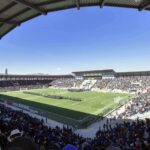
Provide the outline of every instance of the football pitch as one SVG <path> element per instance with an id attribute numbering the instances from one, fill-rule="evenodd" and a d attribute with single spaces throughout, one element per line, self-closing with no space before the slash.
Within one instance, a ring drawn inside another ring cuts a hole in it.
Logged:
<path id="1" fill-rule="evenodd" d="M 23 91 L 17 91 L 1 93 L 0 96 L 1 99 L 6 100 L 6 99 L 10 102 L 14 102 L 26 105 L 37 110 L 41 112 L 46 112 L 42 114 L 46 117 L 59 122 L 77 127 L 83 127 L 87 126 L 98 119 L 98 117 L 103 116 L 115 108 L 119 106 L 118 105 L 117 101 L 124 102 L 128 100 L 129 100 L 129 98 L 130 94 L 122 93 L 110 93 L 94 92 L 90 91 L 78 92 L 71 92 L 63 89 L 43 88 L 44 89 L 39 89 L 27 90 L 27 92 Z M 50 97 L 46 97 L 45 95 L 54 95 L 61 96 L 64 98 L 59 99 Z M 77 98 L 81 100 L 82 101 L 76 101 L 66 98 Z"/>

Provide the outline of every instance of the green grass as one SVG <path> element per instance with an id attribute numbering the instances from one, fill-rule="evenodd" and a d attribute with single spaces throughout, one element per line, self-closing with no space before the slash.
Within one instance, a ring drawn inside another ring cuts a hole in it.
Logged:
<path id="1" fill-rule="evenodd" d="M 29 90 L 35 93 L 39 93 L 53 95 L 59 95 L 67 97 L 70 97 L 81 98 L 82 101 L 73 101 L 64 99 L 60 100 L 49 98 L 48 98 L 41 96 L 37 96 L 29 94 L 26 94 L 21 91 L 11 92 L 1 93 L 1 97 L 5 97 L 11 101 L 24 104 L 45 112 L 46 112 L 46 116 L 57 121 L 67 124 L 75 126 L 81 126 L 87 124 L 87 125 L 92 122 L 100 115 L 104 115 L 113 109 L 117 107 L 117 104 L 113 102 L 115 98 L 119 97 L 124 101 L 128 100 L 129 98 L 129 94 L 119 93 L 108 93 L 92 92 L 88 91 L 84 92 L 70 92 L 66 90 L 60 89 L 56 89 L 49 88 L 45 89 L 39 89 Z"/>

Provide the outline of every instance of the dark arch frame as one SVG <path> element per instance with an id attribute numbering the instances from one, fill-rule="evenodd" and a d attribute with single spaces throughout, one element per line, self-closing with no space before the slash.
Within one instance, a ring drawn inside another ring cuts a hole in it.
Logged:
<path id="1" fill-rule="evenodd" d="M 47 13 L 66 9 L 77 8 L 78 10 L 82 7 L 97 6 L 101 8 L 105 6 L 115 7 L 134 8 L 140 10 L 138 11 L 146 10 L 150 10 L 150 0 L 0 0 L 0 39 L 4 36 L 9 32 L 18 26 L 27 21 L 41 15 L 47 15 Z"/>

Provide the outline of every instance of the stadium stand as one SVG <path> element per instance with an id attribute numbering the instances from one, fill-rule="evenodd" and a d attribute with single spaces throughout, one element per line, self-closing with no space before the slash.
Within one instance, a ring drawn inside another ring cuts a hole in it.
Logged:
<path id="1" fill-rule="evenodd" d="M 77 80 L 73 79 L 67 78 L 69 79 L 60 79 L 54 80 L 52 83 L 51 81 L 51 85 L 54 87 L 61 88 L 69 88 L 73 87 L 76 81 Z"/>
<path id="2" fill-rule="evenodd" d="M 28 115 L 23 113 L 23 112 L 11 110 L 10 108 L 7 108 L 1 105 L 0 106 L 0 144 L 2 149 L 4 148 L 11 142 L 16 138 L 21 136 L 22 135 L 25 137 L 29 137 L 33 139 L 34 139 L 35 143 L 40 147 L 38 148 L 44 147 L 44 149 L 49 150 L 47 149 L 53 150 L 62 149 L 67 143 L 75 145 L 80 147 L 83 142 L 85 139 L 73 133 L 72 129 L 65 127 L 62 129 L 61 129 L 57 127 L 54 129 L 51 128 L 46 126 L 43 124 L 43 120 L 39 120 L 35 118 L 32 118 Z M 17 134 L 16 132 L 12 134 L 11 133 L 15 130 L 18 129 Z"/>
<path id="3" fill-rule="evenodd" d="M 116 78 L 112 80 L 111 79 L 109 83 L 108 83 L 106 88 L 108 89 L 115 90 L 113 89 L 118 89 L 124 91 L 137 91 L 146 89 L 146 87 L 150 86 L 150 76 L 138 76 L 134 77 L 122 77 Z"/>
<path id="4" fill-rule="evenodd" d="M 72 78 L 72 75 L 60 75 L 56 76 L 46 75 L 9 75 L 7 74 L 3 75 L 5 74 L 2 75 L 1 73 L 0 78 L 0 91 L 5 91 L 18 90 L 26 88 L 28 89 L 37 88 L 46 87 L 50 86 L 50 85 L 52 81 L 58 79 L 63 80 L 65 78 L 69 79 Z"/>
<path id="5" fill-rule="evenodd" d="M 75 76 L 74 77 L 76 78 L 70 78 L 60 79 L 54 80 L 51 84 L 52 86 L 61 88 L 65 87 L 66 88 L 73 88 L 78 89 L 76 88 L 90 90 L 94 88 L 102 89 L 107 90 L 111 90 L 111 91 L 115 90 L 119 90 L 129 92 L 133 92 L 142 91 L 148 87 L 150 86 L 150 73 L 149 71 L 145 72 L 141 72 L 123 73 L 117 73 L 112 70 L 98 70 L 94 71 L 76 72 L 74 72 Z"/>
<path id="6" fill-rule="evenodd" d="M 105 89 L 107 88 L 107 86 L 111 80 L 112 79 L 102 79 L 100 80 L 101 79 L 97 80 L 96 85 L 95 83 L 94 88 Z"/>
<path id="7" fill-rule="evenodd" d="M 133 91 L 140 91 L 150 86 L 150 71 L 138 72 L 126 72 L 118 73 L 111 69 L 107 69 L 109 70 L 101 70 L 85 71 L 75 72 L 71 73 L 74 75 L 0 75 L 0 90 L 5 90 L 3 91 L 12 90 L 18 90 L 21 88 L 40 88 L 44 86 L 46 87 L 51 86 L 59 88 L 66 88 L 85 89 L 90 90 L 94 88 L 109 90 Z"/>
<path id="8" fill-rule="evenodd" d="M 107 123 L 103 125 L 103 129 L 98 130 L 94 139 L 85 138 L 74 133 L 72 128 L 67 127 L 63 127 L 63 129 L 59 128 L 60 127 L 52 128 L 48 127 L 44 125 L 43 120 L 39 120 L 35 118 L 33 118 L 26 114 L 20 111 L 15 111 L 9 108 L 7 108 L 0 104 L 0 145 L 2 150 L 6 148 L 8 144 L 9 145 L 13 143 L 13 142 L 21 137 L 32 139 L 40 149 L 49 150 L 60 150 L 68 144 L 72 144 L 79 150 L 104 150 L 109 147 L 118 149 L 119 150 L 149 150 L 150 146 L 150 120 L 148 119 L 143 121 L 139 120 L 132 122 L 124 122 L 120 124 L 117 123 L 112 127 L 111 120 L 105 122 Z"/>
<path id="9" fill-rule="evenodd" d="M 80 86 L 81 89 L 90 90 L 91 90 L 93 86 L 94 86 L 97 81 L 98 80 L 84 80 L 82 84 Z"/>
<path id="10" fill-rule="evenodd" d="M 136 114 L 142 114 L 146 112 L 150 111 L 150 91 L 145 92 L 147 93 L 139 93 L 136 97 L 132 98 L 132 102 L 131 100 L 127 105 L 124 106 L 126 107 L 125 112 L 124 112 L 120 114 L 119 114 L 118 118 L 126 118 Z"/>
<path id="11" fill-rule="evenodd" d="M 97 132 L 94 139 L 84 137 L 74 132 L 73 128 L 64 126 L 63 128 L 58 127 L 52 128 L 45 125 L 43 119 L 41 120 L 32 117 L 25 113 L 21 111 L 14 110 L 5 106 L 0 103 L 0 146 L 1 150 L 4 150 L 15 142 L 21 138 L 31 139 L 30 142 L 39 149 L 42 150 L 61 150 L 69 144 L 79 150 L 103 150 L 107 149 L 128 150 L 150 150 L 150 120 L 146 118 L 142 120 L 130 120 L 131 117 L 136 115 L 143 114 L 150 112 L 150 71 L 145 72 L 117 73 L 110 70 L 106 72 L 99 70 L 96 75 L 95 71 L 81 72 L 75 76 L 70 75 L 64 76 L 39 76 L 30 76 L 27 80 L 27 76 L 19 77 L 23 79 L 19 81 L 18 76 L 11 76 L 7 75 L 7 81 L 5 76 L 1 77 L 0 84 L 1 90 L 3 89 L 12 90 L 12 88 L 22 87 L 27 87 L 34 88 L 39 86 L 40 87 L 44 85 L 51 86 L 58 88 L 82 88 L 86 89 L 90 85 L 92 89 L 97 88 L 100 90 L 102 89 L 114 91 L 115 90 L 119 90 L 129 92 L 135 92 L 137 96 L 132 98 L 129 102 L 124 105 L 125 111 L 117 113 L 105 122 L 102 127 Z M 15 78 L 17 80 L 11 80 Z"/>
<path id="12" fill-rule="evenodd" d="M 121 150 L 149 150 L 150 148 L 150 129 L 150 120 L 148 119 L 142 121 L 138 120 L 133 122 L 130 122 L 116 123 L 114 128 L 113 126 L 112 128 L 111 121 L 107 121 L 107 123 L 103 125 L 103 130 L 99 130 L 96 135 L 96 142 L 97 142 L 101 145 L 105 146 L 106 147 L 110 144 L 111 144 L 111 148 L 113 147 L 114 149 Z"/>

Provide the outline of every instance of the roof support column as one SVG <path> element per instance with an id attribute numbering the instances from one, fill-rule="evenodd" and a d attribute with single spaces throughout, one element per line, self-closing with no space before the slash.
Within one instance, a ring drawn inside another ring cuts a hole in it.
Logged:
<path id="1" fill-rule="evenodd" d="M 147 8 L 150 4 L 150 0 L 143 0 L 140 5 L 138 9 L 140 11 L 141 11 Z"/>
<path id="2" fill-rule="evenodd" d="M 24 0 L 12 0 L 15 1 L 17 3 L 19 3 L 26 6 L 27 7 L 31 9 L 33 9 L 38 12 L 44 15 L 48 15 L 46 14 L 48 13 L 42 10 L 38 7 L 31 3 Z"/>
<path id="3" fill-rule="evenodd" d="M 11 21 L 1 18 L 0 19 L 0 23 L 5 23 L 18 26 L 21 24 L 18 22 L 13 20 L 13 22 L 11 19 Z"/>
<path id="4" fill-rule="evenodd" d="M 75 0 L 75 3 L 78 10 L 80 9 L 80 0 Z"/>
<path id="5" fill-rule="evenodd" d="M 105 4 L 105 0 L 100 0 L 100 8 L 104 8 L 103 7 Z"/>

